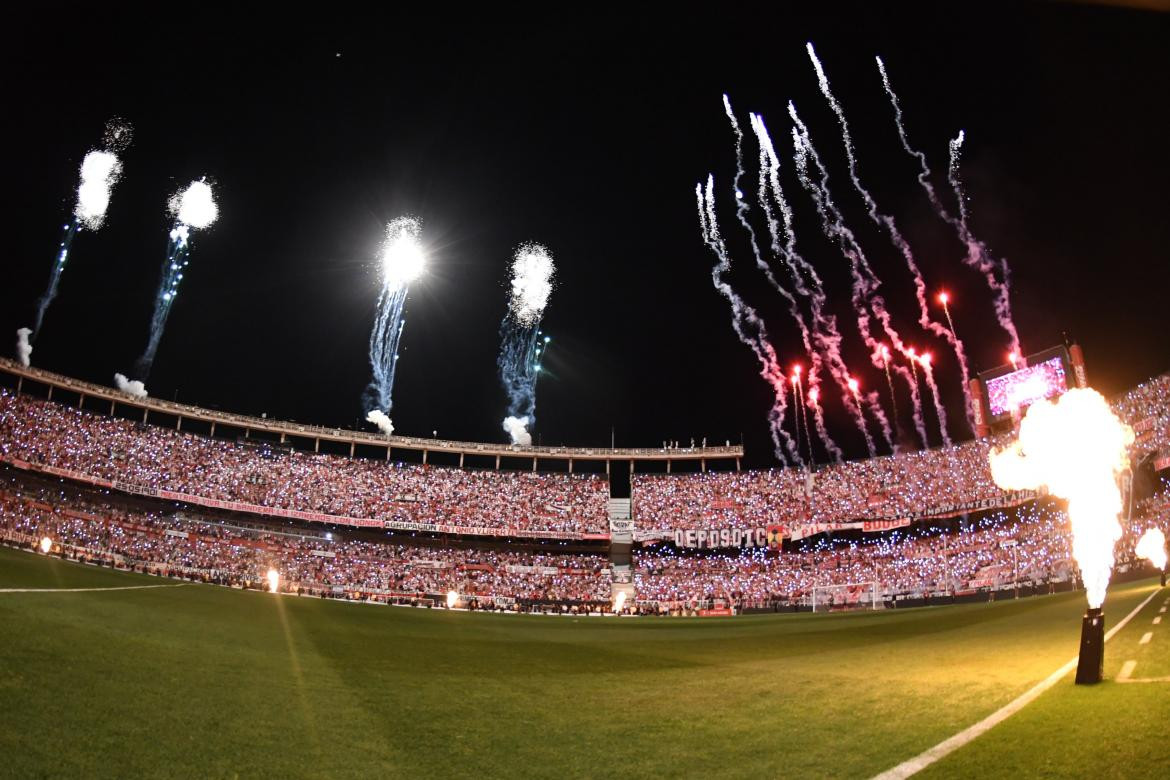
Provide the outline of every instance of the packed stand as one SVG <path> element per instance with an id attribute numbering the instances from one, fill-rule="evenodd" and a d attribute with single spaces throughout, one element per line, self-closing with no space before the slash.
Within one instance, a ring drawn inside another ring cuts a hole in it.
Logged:
<path id="1" fill-rule="evenodd" d="M 632 479 L 634 517 L 638 529 L 758 528 L 773 524 L 809 524 L 846 522 L 867 519 L 943 516 L 983 505 L 1008 505 L 1013 497 L 993 484 L 989 466 L 990 449 L 1007 443 L 1010 437 L 1002 436 L 936 449 L 829 465 L 811 472 L 796 469 L 675 475 L 635 475 Z M 1170 373 L 1151 380 L 1122 395 L 1112 403 L 1120 418 L 1136 429 L 1135 455 L 1151 451 L 1170 456 Z"/>
<path id="2" fill-rule="evenodd" d="M 472 470 L 397 464 L 380 460 L 292 452 L 280 453 L 85 412 L 0 389 L 0 456 L 79 472 L 96 479 L 121 482 L 151 490 L 164 490 L 216 500 L 232 501 L 278 509 L 315 512 L 333 516 L 394 522 L 449 525 L 511 533 L 553 531 L 580 534 L 607 532 L 608 483 L 596 476 Z"/>
<path id="3" fill-rule="evenodd" d="M 266 529 L 216 522 L 185 512 L 166 514 L 144 511 L 8 481 L 0 482 L 0 536 L 11 543 L 34 546 L 44 537 L 71 553 L 153 573 L 197 576 L 208 581 L 232 585 L 263 584 L 269 568 L 278 571 L 287 589 L 318 595 L 338 595 L 385 600 L 393 596 L 416 598 L 456 590 L 463 598 L 478 597 L 491 602 L 608 602 L 610 580 L 607 559 L 598 555 L 542 553 L 506 550 L 408 546 L 355 539 L 333 540 L 332 534 Z"/>
<path id="4" fill-rule="evenodd" d="M 636 583 L 639 602 L 667 605 L 719 602 L 740 606 L 809 603 L 814 588 L 875 584 L 879 599 L 886 600 L 898 596 L 917 598 L 934 594 L 955 594 L 1027 584 L 1034 585 L 1068 581 L 1075 573 L 1067 518 L 1056 502 L 1039 501 L 1008 512 L 995 512 L 955 531 L 933 525 L 856 541 L 825 534 L 806 540 L 791 552 L 771 553 L 761 549 L 708 553 L 682 552 L 669 547 L 643 549 L 635 554 Z M 1124 533 L 1116 548 L 1118 570 L 1135 564 L 1133 546 L 1146 528 L 1157 525 L 1170 534 L 1170 522 L 1165 515 L 1142 518 Z M 854 599 L 868 590 L 860 586 L 852 595 Z"/>

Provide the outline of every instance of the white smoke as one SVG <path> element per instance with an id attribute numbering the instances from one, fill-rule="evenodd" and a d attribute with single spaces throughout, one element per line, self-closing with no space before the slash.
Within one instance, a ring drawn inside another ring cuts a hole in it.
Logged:
<path id="1" fill-rule="evenodd" d="M 143 382 L 138 380 L 132 380 L 120 373 L 116 373 L 114 377 L 115 384 L 118 390 L 135 398 L 146 398 L 148 394 Z"/>
<path id="2" fill-rule="evenodd" d="M 520 246 L 513 256 L 510 308 L 515 319 L 523 325 L 530 326 L 540 319 L 546 306 L 553 287 L 554 263 L 551 255 L 546 247 L 536 243 L 528 243 Z"/>
<path id="3" fill-rule="evenodd" d="M 218 207 L 214 199 L 211 187 L 205 180 L 194 181 L 184 190 L 173 195 L 167 203 L 170 211 L 180 223 L 199 229 L 205 228 L 216 221 L 218 214 Z"/>
<path id="4" fill-rule="evenodd" d="M 394 428 L 390 418 L 383 412 L 377 409 L 373 409 L 367 413 L 366 420 L 376 426 L 384 435 L 388 436 L 392 435 Z"/>
<path id="5" fill-rule="evenodd" d="M 531 446 L 532 442 L 532 438 L 527 428 L 530 421 L 528 416 L 523 416 L 518 418 L 513 416 L 509 416 L 504 419 L 502 427 L 509 434 L 513 445 Z"/>
<path id="6" fill-rule="evenodd" d="M 117 156 L 110 151 L 91 151 L 85 156 L 80 169 L 80 181 L 76 206 L 74 212 L 76 217 L 83 226 L 91 230 L 96 230 L 101 227 L 110 201 L 111 189 L 121 175 L 122 166 Z"/>
<path id="7" fill-rule="evenodd" d="M 17 330 L 17 336 L 18 336 L 16 348 L 18 359 L 22 366 L 27 367 L 30 365 L 30 357 L 33 348 L 29 340 L 32 330 L 26 327 L 22 327 Z"/>
<path id="8" fill-rule="evenodd" d="M 995 484 L 1006 490 L 1034 489 L 1046 485 L 1050 494 L 1067 499 L 1073 539 L 1073 555 L 1079 567 L 1090 607 L 1099 608 L 1103 604 L 1114 563 L 1114 545 L 1122 533 L 1118 517 L 1123 503 L 1116 476 L 1126 467 L 1127 449 L 1134 439 L 1133 430 L 1118 419 L 1101 394 L 1089 388 L 1076 388 L 1061 396 L 1056 402 L 1040 401 L 1030 406 L 1021 424 L 1018 440 L 1006 448 L 990 453 L 990 467 Z"/>

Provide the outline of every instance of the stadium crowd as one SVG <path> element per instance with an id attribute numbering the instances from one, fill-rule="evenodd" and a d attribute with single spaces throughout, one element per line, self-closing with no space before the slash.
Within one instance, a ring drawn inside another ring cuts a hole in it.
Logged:
<path id="1" fill-rule="evenodd" d="M 465 598 L 473 596 L 492 602 L 609 602 L 610 580 L 607 560 L 599 555 L 542 553 L 512 550 L 414 546 L 356 539 L 333 539 L 333 534 L 230 524 L 185 512 L 158 513 L 107 501 L 98 501 L 6 479 L 0 482 L 0 535 L 9 542 L 33 546 L 46 537 L 73 554 L 153 573 L 196 576 L 208 581 L 232 585 L 263 584 L 268 570 L 275 569 L 288 589 L 319 595 L 385 599 L 394 596 L 420 598 L 455 590 Z"/>
<path id="2" fill-rule="evenodd" d="M 397 464 L 382 460 L 268 450 L 80 411 L 0 389 L 0 452 L 6 457 L 78 472 L 97 479 L 115 481 L 150 490 L 164 490 L 216 500 L 233 501 L 280 509 L 316 512 L 333 516 L 407 523 L 439 524 L 513 532 L 556 531 L 583 534 L 608 532 L 607 510 L 608 484 L 597 476 L 474 470 Z"/>
<path id="3" fill-rule="evenodd" d="M 985 589 L 1000 589 L 1018 584 L 1035 585 L 1069 581 L 1075 574 L 1067 517 L 1055 502 L 1041 500 L 1009 511 L 994 512 L 958 529 L 934 524 L 869 538 L 839 538 L 823 534 L 803 542 L 792 551 L 776 554 L 754 549 L 724 553 L 689 553 L 668 547 L 645 548 L 635 553 L 635 579 L 639 601 L 670 605 L 718 601 L 739 606 L 761 606 L 778 603 L 809 603 L 814 588 L 824 590 L 817 603 L 870 598 L 870 583 L 879 599 L 967 593 Z M 1170 534 L 1170 516 L 1162 513 L 1138 520 L 1122 534 L 1115 551 L 1119 569 L 1134 564 L 1134 546 L 1144 530 L 1155 525 Z"/>
<path id="4" fill-rule="evenodd" d="M 868 519 L 941 516 L 984 505 L 1006 505 L 1010 498 L 991 480 L 989 450 L 1007 443 L 1007 436 L 973 441 L 948 447 L 828 465 L 811 472 L 795 469 L 674 475 L 636 475 L 632 478 L 633 512 L 638 529 L 758 528 L 773 524 L 801 524 L 834 523 Z M 1136 430 L 1135 452 L 1170 452 L 1170 375 L 1163 375 L 1136 387 L 1112 403 L 1120 418 Z"/>

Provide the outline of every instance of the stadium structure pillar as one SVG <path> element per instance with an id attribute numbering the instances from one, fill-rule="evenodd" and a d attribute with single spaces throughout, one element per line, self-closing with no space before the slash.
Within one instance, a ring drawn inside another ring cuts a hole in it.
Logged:
<path id="1" fill-rule="evenodd" d="M 666 470 L 667 474 L 670 474 L 672 470 L 672 461 L 669 459 L 667 459 L 666 464 Z"/>
<path id="2" fill-rule="evenodd" d="M 209 437 L 214 437 L 215 433 L 216 424 L 214 420 L 213 422 L 212 420 L 210 430 Z"/>
<path id="3" fill-rule="evenodd" d="M 1072 365 L 1075 380 L 1077 388 L 1084 388 L 1088 386 L 1083 352 L 1078 344 L 1075 343 L 1069 346 L 1069 354 Z"/>
<path id="4" fill-rule="evenodd" d="M 177 417 L 176 428 L 177 431 L 181 431 L 182 417 L 181 415 Z"/>
<path id="5" fill-rule="evenodd" d="M 975 425 L 975 434 L 977 438 L 985 438 L 990 435 L 990 411 L 982 382 L 977 378 L 972 378 L 969 383 L 973 417 Z"/>
<path id="6" fill-rule="evenodd" d="M 116 407 L 116 400 L 111 399 L 110 403 L 110 407 L 109 416 L 114 416 Z"/>
<path id="7" fill-rule="evenodd" d="M 389 446 L 387 446 L 386 453 L 386 460 L 389 461 L 391 460 L 391 451 L 393 449 Z"/>
<path id="8" fill-rule="evenodd" d="M 607 458 L 605 462 L 607 477 L 611 472 L 611 461 Z"/>
<path id="9" fill-rule="evenodd" d="M 79 409 L 83 408 L 86 396 L 84 392 L 79 395 L 78 407 Z"/>
<path id="10" fill-rule="evenodd" d="M 701 472 L 704 473 L 706 472 L 706 460 L 707 459 L 703 458 L 700 460 L 701 468 Z"/>
<path id="11" fill-rule="evenodd" d="M 280 443 L 282 444 L 286 443 L 286 434 L 285 432 L 281 432 L 280 439 Z"/>
<path id="12" fill-rule="evenodd" d="M 18 381 L 16 391 L 16 395 L 20 395 L 22 391 L 23 381 L 23 376 L 18 376 Z"/>
<path id="13" fill-rule="evenodd" d="M 496 462 L 495 466 L 496 470 L 499 470 L 501 461 L 501 459 L 500 455 L 496 455 Z"/>
<path id="14" fill-rule="evenodd" d="M 349 455 L 351 459 L 355 456 L 355 452 L 356 442 L 351 441 L 350 453 Z"/>
<path id="15" fill-rule="evenodd" d="M 423 452 L 423 456 L 422 461 L 423 465 L 427 465 L 428 455 L 428 451 L 424 449 Z"/>
<path id="16" fill-rule="evenodd" d="M 51 385 L 48 385 L 48 389 L 47 400 L 51 401 L 52 400 L 53 392 L 53 385 L 49 384 Z"/>
<path id="17" fill-rule="evenodd" d="M 144 407 L 143 412 L 143 416 L 142 421 L 145 425 L 148 421 L 149 408 Z"/>
<path id="18" fill-rule="evenodd" d="M 738 456 L 736 459 L 736 470 L 738 473 L 741 469 L 741 460 Z"/>
<path id="19" fill-rule="evenodd" d="M 314 449 L 314 453 L 319 453 L 320 449 L 320 438 L 318 437 L 314 439 L 315 444 Z"/>
<path id="20" fill-rule="evenodd" d="M 532 471 L 535 473 L 537 470 L 537 460 L 538 460 L 536 456 L 534 456 L 533 461 Z"/>
<path id="21" fill-rule="evenodd" d="M 459 467 L 463 469 L 464 463 L 464 453 L 460 451 L 459 462 Z"/>

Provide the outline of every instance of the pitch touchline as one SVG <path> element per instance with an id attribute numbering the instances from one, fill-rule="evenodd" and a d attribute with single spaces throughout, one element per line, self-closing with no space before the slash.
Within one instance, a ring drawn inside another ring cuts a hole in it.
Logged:
<path id="1" fill-rule="evenodd" d="M 975 739 L 1024 707 L 1054 685 L 1077 665 L 1078 658 L 1074 657 L 1046 678 L 1011 702 L 982 720 L 922 753 L 876 776 L 873 780 L 901 780 L 913 775 Z M 1159 593 L 1161 589 L 1156 589 L 1104 636 L 1107 642 Z"/>
<path id="2" fill-rule="evenodd" d="M 0 589 L 0 593 L 70 593 L 127 590 L 142 589 L 183 587 L 179 584 L 167 584 L 151 585 L 83 588 L 16 588 Z"/>

